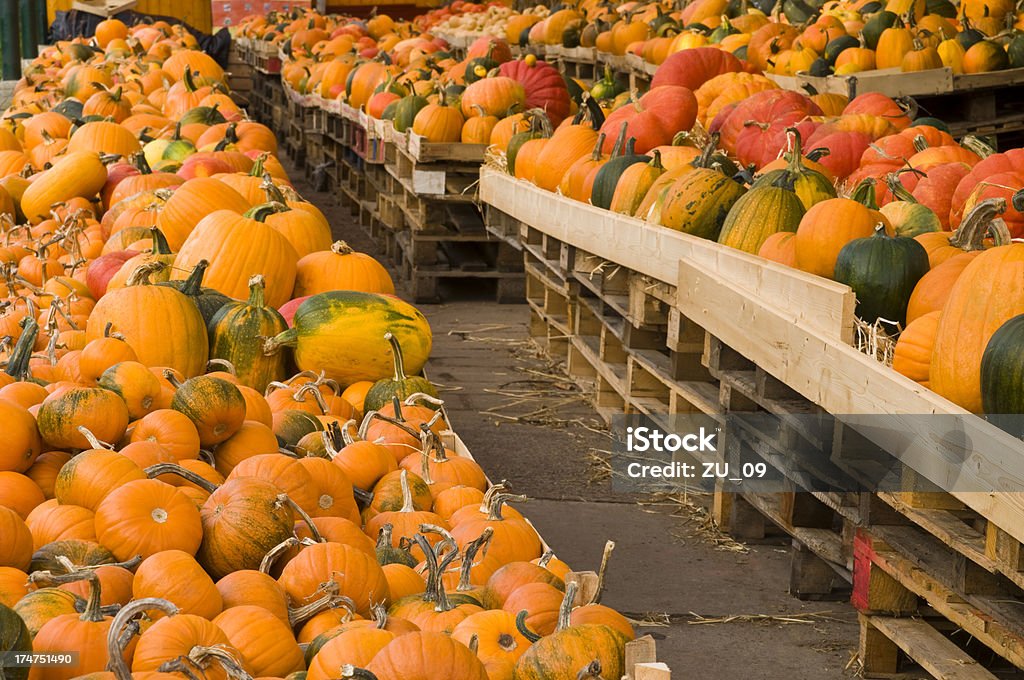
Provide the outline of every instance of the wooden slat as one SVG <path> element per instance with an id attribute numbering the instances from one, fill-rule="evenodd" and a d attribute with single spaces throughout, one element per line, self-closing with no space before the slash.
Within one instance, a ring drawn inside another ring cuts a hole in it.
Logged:
<path id="1" fill-rule="evenodd" d="M 874 616 L 867 618 L 867 624 L 881 632 L 926 671 L 937 680 L 993 680 L 997 678 L 926 622 L 916 619 Z"/>
<path id="2" fill-rule="evenodd" d="M 677 261 L 687 260 L 711 270 L 726 273 L 730 281 L 766 298 L 794 300 L 793 313 L 804 323 L 828 337 L 845 342 L 852 341 L 855 298 L 848 287 L 715 243 L 559 196 L 485 166 L 481 171 L 480 200 L 557 239 L 671 286 L 676 285 L 678 277 Z"/>
<path id="3" fill-rule="evenodd" d="M 825 337 L 801 321 L 795 300 L 783 310 L 747 293 L 734 283 L 685 261 L 679 262 L 678 308 L 682 314 L 718 337 L 721 341 L 830 413 L 838 415 L 871 414 L 870 419 L 848 423 L 861 434 L 1019 540 L 1024 540 L 1024 500 L 1019 493 L 994 493 L 1004 489 L 1024 489 L 1024 443 L 848 346 Z M 925 414 L 960 416 L 964 440 L 971 443 L 968 451 L 946 440 L 948 432 L 941 419 L 921 418 Z M 993 493 L 971 492 L 963 489 L 989 489 Z"/>

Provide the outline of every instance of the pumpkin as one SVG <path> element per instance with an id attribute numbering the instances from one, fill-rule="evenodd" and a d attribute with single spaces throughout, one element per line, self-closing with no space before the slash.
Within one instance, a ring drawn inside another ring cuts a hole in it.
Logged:
<path id="1" fill-rule="evenodd" d="M 265 351 L 272 352 L 286 346 L 293 347 L 295 360 L 299 368 L 325 372 L 326 376 L 346 386 L 360 380 L 378 380 L 393 374 L 389 343 L 384 337 L 385 332 L 391 332 L 402 346 L 407 371 L 416 374 L 423 368 L 431 348 L 431 332 L 425 317 L 414 307 L 394 297 L 353 291 L 331 291 L 312 296 L 300 305 L 295 314 L 293 327 L 268 341 Z"/>
<path id="2" fill-rule="evenodd" d="M 567 85 L 558 69 L 550 64 L 539 60 L 521 59 L 504 62 L 499 68 L 499 75 L 519 82 L 525 93 L 524 110 L 541 109 L 553 126 L 557 126 L 569 115 L 571 102 Z"/>
<path id="3" fill-rule="evenodd" d="M 210 264 L 205 260 L 199 260 L 184 280 L 174 280 L 156 284 L 158 285 L 175 289 L 187 297 L 199 311 L 204 324 L 208 326 L 218 311 L 233 299 L 216 290 L 203 286 L 205 274 Z"/>
<path id="4" fill-rule="evenodd" d="M 707 239 L 717 239 L 730 209 L 745 192 L 744 186 L 715 170 L 697 168 L 677 180 L 669 189 L 661 211 L 661 219 L 660 223 L 664 226 Z"/>
<path id="5" fill-rule="evenodd" d="M 767 185 L 754 187 L 738 199 L 729 211 L 718 238 L 718 242 L 754 254 L 758 253 L 767 238 L 776 232 L 795 232 L 805 211 L 800 198 L 794 192 L 778 186 Z"/>
<path id="6" fill-rule="evenodd" d="M 284 376 L 284 358 L 281 354 L 266 356 L 263 352 L 263 339 L 287 330 L 287 325 L 280 313 L 265 303 L 263 276 L 257 275 L 250 278 L 248 302 L 229 303 L 223 306 L 211 320 L 209 328 L 211 358 L 229 361 L 240 384 L 264 391 L 269 383 Z"/>
<path id="7" fill-rule="evenodd" d="M 316 653 L 309 665 L 307 680 L 329 680 L 342 676 L 342 667 L 349 664 L 361 667 L 366 666 L 379 651 L 396 638 L 394 633 L 371 626 L 361 626 L 343 631 L 323 644 Z"/>
<path id="8" fill-rule="evenodd" d="M 1024 311 L 1024 298 L 1008 272 L 1012 272 L 1024 254 L 1024 246 L 1018 244 L 993 247 L 981 253 L 968 264 L 955 283 L 943 311 L 936 337 L 930 372 L 930 386 L 937 393 L 971 412 L 977 413 L 983 410 L 981 384 L 981 362 L 986 346 L 998 328 L 1005 322 Z M 997 395 L 989 394 L 990 398 L 997 399 Z"/>
<path id="9" fill-rule="evenodd" d="M 483 78 L 469 84 L 461 95 L 461 110 L 466 119 L 473 117 L 478 109 L 483 111 L 483 115 L 489 115 L 503 117 L 515 112 L 526 103 L 526 95 L 523 85 L 515 79 L 504 76 L 496 76 Z"/>
<path id="10" fill-rule="evenodd" d="M 272 613 L 258 606 L 244 605 L 226 609 L 215 617 L 212 623 L 223 631 L 232 647 L 239 650 L 244 667 L 258 677 L 283 677 L 292 672 L 304 669 L 303 657 L 289 625 L 283 622 Z"/>
<path id="11" fill-rule="evenodd" d="M 446 680 L 489 680 L 485 666 L 469 648 L 454 640 L 448 634 L 437 632 L 414 632 L 397 637 L 375 655 L 366 668 L 376 676 L 384 680 L 401 678 L 405 680 L 434 680 L 437 676 L 437 668 L 444 668 Z"/>
<path id="12" fill-rule="evenodd" d="M 157 222 L 157 226 L 165 236 L 172 250 L 178 251 L 190 234 L 204 217 L 217 210 L 225 209 L 242 214 L 252 206 L 243 196 L 230 186 L 212 177 L 197 177 L 187 181 L 175 190 L 160 212 Z"/>
<path id="13" fill-rule="evenodd" d="M 241 215 L 230 210 L 216 210 L 203 218 L 182 245 L 176 257 L 172 280 L 185 280 L 199 261 L 207 261 L 209 265 L 205 277 L 205 284 L 230 297 L 241 298 L 246 295 L 250 276 L 262 273 L 266 282 L 265 295 L 268 305 L 278 307 L 289 299 L 294 285 L 298 254 L 287 239 L 280 232 L 262 223 L 268 213 L 262 206 Z"/>
<path id="14" fill-rule="evenodd" d="M 33 536 L 25 522 L 15 511 L 5 506 L 0 506 L 0 527 L 3 531 L 0 541 L 0 567 L 11 567 L 23 570 L 28 570 L 32 558 L 33 546 Z"/>
<path id="15" fill-rule="evenodd" d="M 63 202 L 75 197 L 91 197 L 97 194 L 106 181 L 107 173 L 97 153 L 89 151 L 80 151 L 63 155 L 49 171 L 41 175 L 29 185 L 22 196 L 20 203 L 21 210 L 28 220 L 34 224 L 49 218 L 51 206 L 56 203 Z"/>
<path id="16" fill-rule="evenodd" d="M 982 73 L 1006 69 L 1010 67 L 1009 58 L 1006 51 L 996 42 L 989 40 L 980 40 L 968 48 L 963 57 L 962 67 L 965 74 Z"/>
<path id="17" fill-rule="evenodd" d="M 572 603 L 578 586 L 574 582 L 567 585 L 555 632 L 542 638 L 524 628 L 523 623 L 519 623 L 520 631 L 534 643 L 515 664 L 514 678 L 525 680 L 539 680 L 556 677 L 620 677 L 624 671 L 624 646 L 627 639 L 620 631 L 604 624 L 591 624 L 571 625 Z"/>
<path id="18" fill-rule="evenodd" d="M 197 558 L 207 572 L 218 580 L 237 570 L 258 568 L 267 552 L 293 534 L 294 518 L 291 506 L 279 499 L 280 491 L 273 485 L 260 479 L 236 478 L 216 487 L 200 479 L 195 480 L 212 492 L 202 508 L 203 540 L 197 553 Z"/>
<path id="19" fill-rule="evenodd" d="M 786 131 L 789 142 L 789 148 L 785 155 L 786 167 L 776 169 L 766 166 L 762 170 L 762 174 L 756 179 L 751 188 L 774 185 L 791 190 L 798 196 L 805 210 L 810 209 L 814 204 L 827 199 L 836 197 L 836 192 L 832 182 L 826 175 L 808 165 L 802 153 L 801 135 L 797 128 L 788 128 Z"/>
<path id="20" fill-rule="evenodd" d="M 437 103 L 429 104 L 421 109 L 416 115 L 412 127 L 413 132 L 425 138 L 428 142 L 437 143 L 451 143 L 460 141 L 462 127 L 465 121 L 461 112 L 456 108 L 448 105 L 442 100 Z"/>
<path id="21" fill-rule="evenodd" d="M 24 472 L 30 469 L 42 451 L 42 441 L 32 414 L 22 406 L 0 399 L 0 421 L 4 422 L 6 433 L 3 446 L 0 446 L 0 471 Z"/>
<path id="22" fill-rule="evenodd" d="M 29 653 L 33 651 L 31 636 L 25 623 L 15 611 L 5 604 L 0 604 L 0 654 L 6 655 L 10 654 Z M 4 675 L 12 680 L 27 680 L 30 669 L 27 665 L 19 668 L 7 668 Z"/>
<path id="23" fill-rule="evenodd" d="M 173 458 L 178 460 L 189 459 L 197 457 L 201 445 L 196 427 L 185 414 L 169 409 L 159 409 L 148 414 L 134 423 L 131 431 L 130 442 L 149 441 L 159 444 Z"/>
<path id="24" fill-rule="evenodd" d="M 122 561 L 138 555 L 146 558 L 158 552 L 173 549 L 194 554 L 201 542 L 202 529 L 199 511 L 193 501 L 174 487 L 157 480 L 147 479 L 132 481 L 112 491 L 98 505 L 95 519 L 97 540 Z"/>
<path id="25" fill-rule="evenodd" d="M 837 281 L 849 285 L 857 296 L 856 314 L 870 325 L 880 320 L 892 325 L 903 325 L 906 320 L 906 309 L 915 285 L 929 271 L 928 256 L 923 246 L 911 238 L 886 235 L 885 225 L 879 224 L 873 236 L 852 240 L 842 247 L 837 258 L 833 278 Z"/>
<path id="26" fill-rule="evenodd" d="M 119 395 L 127 406 L 129 418 L 133 421 L 143 418 L 154 410 L 162 391 L 162 385 L 146 366 L 136 361 L 122 361 L 104 370 L 98 381 L 98 386 Z"/>
<path id="27" fill-rule="evenodd" d="M 908 304 L 907 313 L 907 319 L 908 323 L 933 311 L 941 311 L 956 281 L 966 267 L 981 251 L 971 251 L 958 254 L 932 268 L 921 279 L 915 287 Z"/>
<path id="28" fill-rule="evenodd" d="M 627 126 L 626 137 L 635 139 L 635 148 L 638 153 L 643 154 L 659 146 L 671 143 L 677 132 L 689 130 L 696 120 L 698 105 L 692 91 L 684 87 L 674 86 L 662 86 L 653 89 L 638 99 L 617 109 L 605 121 L 601 129 L 607 133 L 604 151 L 609 153 L 613 144 L 612 136 L 625 122 Z"/>
<path id="29" fill-rule="evenodd" d="M 217 581 L 215 585 L 222 598 L 224 610 L 239 606 L 251 605 L 258 606 L 273 614 L 281 621 L 290 625 L 288 605 L 284 591 L 272 576 L 256 570 L 239 570 L 228 575 Z"/>
<path id="30" fill-rule="evenodd" d="M 350 290 L 372 293 L 395 294 L 394 284 L 386 269 L 373 257 L 355 251 L 343 241 L 337 241 L 327 250 L 311 253 L 298 261 L 293 297 L 309 296 L 333 290 Z"/>
<path id="31" fill-rule="evenodd" d="M 379 410 L 392 401 L 396 397 L 402 402 L 414 393 L 426 394 L 436 398 L 438 394 L 436 389 L 430 381 L 420 376 L 407 376 L 405 372 L 402 350 L 397 338 L 390 331 L 385 333 L 385 338 L 390 345 L 394 368 L 394 374 L 392 378 L 386 378 L 375 382 L 365 395 L 362 409 L 367 412 Z"/>
<path id="32" fill-rule="evenodd" d="M 925 387 L 929 387 L 930 368 L 935 338 L 941 316 L 941 309 L 922 315 L 911 321 L 900 334 L 893 351 L 892 369 Z"/>
<path id="33" fill-rule="evenodd" d="M 204 375 L 190 378 L 177 386 L 170 408 L 185 414 L 193 422 L 199 435 L 200 443 L 204 446 L 216 445 L 226 440 L 239 430 L 244 420 L 246 407 L 244 399 L 235 385 L 219 378 Z M 173 381 L 173 372 L 167 371 L 164 376 Z"/>
<path id="34" fill-rule="evenodd" d="M 627 123 L 622 123 L 619 138 L 610 158 L 593 171 L 594 176 L 592 180 L 590 202 L 600 208 L 609 209 L 621 176 L 628 168 L 634 165 L 646 165 L 652 158 L 634 153 L 632 138 L 625 142 Z"/>
<path id="35" fill-rule="evenodd" d="M 146 284 L 148 274 L 158 262 L 137 269 L 126 287 L 109 292 L 97 304 L 90 315 L 86 327 L 86 340 L 91 341 L 103 337 L 109 327 L 123 337 L 134 352 L 139 362 L 149 366 L 163 366 L 175 369 L 187 376 L 196 375 L 204 370 L 208 354 L 208 341 L 204 320 L 190 299 L 171 287 Z"/>
<path id="36" fill-rule="evenodd" d="M 355 611 L 364 616 L 369 616 L 371 603 L 390 602 L 390 594 L 385 576 L 374 558 L 357 548 L 337 543 L 318 543 L 304 549 L 284 566 L 279 581 L 292 601 L 298 603 L 309 603 L 319 595 L 321 584 L 332 582 L 338 586 L 338 592 L 352 599 Z"/>
<path id="37" fill-rule="evenodd" d="M 64 392 L 51 394 L 42 402 L 37 417 L 39 431 L 45 442 L 53 448 L 88 448 L 91 442 L 78 428 L 85 426 L 97 437 L 107 441 L 118 441 L 126 430 L 129 420 L 128 410 L 124 401 L 117 395 L 107 390 L 98 388 L 74 387 Z"/>
<path id="38" fill-rule="evenodd" d="M 831 279 L 835 272 L 836 261 L 841 250 L 850 241 L 872 235 L 877 221 L 868 208 L 854 200 L 845 198 L 836 198 L 819 202 L 810 208 L 801 220 L 794 238 L 796 266 L 801 270 Z"/>

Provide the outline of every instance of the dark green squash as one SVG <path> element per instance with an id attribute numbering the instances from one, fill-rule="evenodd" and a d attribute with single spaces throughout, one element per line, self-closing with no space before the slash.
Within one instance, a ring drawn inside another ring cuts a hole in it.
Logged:
<path id="1" fill-rule="evenodd" d="M 80 539 L 65 539 L 51 542 L 42 546 L 33 553 L 29 573 L 37 571 L 50 571 L 54 573 L 66 573 L 66 567 L 56 558 L 65 557 L 74 564 L 82 567 L 113 563 L 115 559 L 114 555 L 107 549 L 96 542 Z"/>
<path id="2" fill-rule="evenodd" d="M 209 264 L 207 260 L 200 260 L 195 266 L 189 277 L 182 281 L 171 281 L 158 283 L 157 285 L 173 287 L 191 299 L 195 303 L 208 327 L 216 313 L 226 304 L 234 300 L 214 289 L 202 287 L 202 281 Z"/>
<path id="3" fill-rule="evenodd" d="M 752 188 L 738 199 L 729 211 L 717 242 L 757 255 L 761 246 L 768 237 L 777 232 L 795 232 L 806 210 L 799 197 L 792 191 L 778 186 L 768 185 Z"/>
<path id="4" fill-rule="evenodd" d="M 418 112 L 423 108 L 429 104 L 428 100 L 422 96 L 413 94 L 405 97 L 395 103 L 395 107 L 393 122 L 395 130 L 399 132 L 404 132 L 412 127 L 413 122 Z"/>
<path id="5" fill-rule="evenodd" d="M 953 3 L 948 0 L 926 0 L 926 14 L 932 14 L 952 19 L 957 17 L 957 8 Z"/>
<path id="6" fill-rule="evenodd" d="M 731 35 L 739 34 L 739 30 L 733 26 L 727 17 L 722 19 L 720 25 L 709 35 L 709 43 L 714 44 L 718 44 L 725 38 Z"/>
<path id="7" fill-rule="evenodd" d="M 912 238 L 887 236 L 883 225 L 879 224 L 873 236 L 853 240 L 845 245 L 840 251 L 835 265 L 834 280 L 851 286 L 857 298 L 856 315 L 871 325 L 880 319 L 886 322 L 905 324 L 908 303 L 916 283 L 929 271 L 929 262 L 927 253 L 922 245 Z"/>
<path id="8" fill-rule="evenodd" d="M 398 340 L 392 333 L 386 332 L 385 338 L 391 346 L 394 365 L 394 377 L 378 380 L 368 391 L 364 400 L 364 412 L 378 411 L 393 400 L 394 396 L 403 401 L 412 394 L 419 393 L 424 393 L 436 398 L 438 394 L 433 384 L 427 379 L 421 376 L 406 376 L 402 351 Z"/>
<path id="9" fill-rule="evenodd" d="M 281 447 L 286 448 L 294 447 L 303 437 L 310 433 L 323 431 L 323 424 L 318 419 L 308 412 L 295 409 L 290 409 L 275 413 L 273 422 L 275 434 Z"/>
<path id="10" fill-rule="evenodd" d="M 822 57 L 830 64 L 834 64 L 836 59 L 844 50 L 859 47 L 860 43 L 855 37 L 847 35 L 842 35 L 831 40 L 827 43 L 823 52 Z"/>
<path id="11" fill-rule="evenodd" d="M 0 655 L 8 655 L 12 653 L 32 653 L 32 641 L 26 624 L 15 611 L 0 603 Z M 26 680 L 30 669 L 29 664 L 21 666 L 9 666 L 0 668 L 0 676 L 5 680 Z"/>
<path id="12" fill-rule="evenodd" d="M 614 99 L 619 94 L 623 91 L 620 87 L 610 68 L 606 66 L 603 77 L 599 80 L 591 87 L 590 92 L 591 97 L 599 101 Z"/>
<path id="13" fill-rule="evenodd" d="M 266 305 L 264 297 L 264 280 L 262 275 L 256 275 L 249 280 L 249 299 L 244 302 L 230 302 L 222 306 L 210 321 L 208 328 L 210 340 L 210 358 L 228 361 L 234 368 L 234 372 L 240 383 L 263 392 L 269 383 L 282 377 L 285 373 L 285 354 L 277 353 L 268 356 L 263 353 L 263 343 L 266 337 L 273 337 L 289 328 L 283 316 L 275 309 Z"/>
<path id="14" fill-rule="evenodd" d="M 1024 371 L 1024 315 L 1018 315 L 1004 322 L 995 332 L 987 343 L 981 362 L 981 386 L 983 410 L 995 424 L 1017 436 L 1024 433 Z M 1014 418 L 997 418 L 1010 415 Z"/>
<path id="15" fill-rule="evenodd" d="M 596 175 L 594 180 L 591 198 L 591 204 L 604 209 L 609 209 L 616 188 L 623 172 L 632 165 L 639 163 L 647 163 L 651 161 L 651 157 L 646 155 L 638 155 L 633 152 L 634 138 L 625 139 L 628 123 L 623 122 L 610 159 L 601 166 Z"/>
<path id="16" fill-rule="evenodd" d="M 965 50 L 969 49 L 970 47 L 979 42 L 986 39 L 986 35 L 982 32 L 972 27 L 969 19 L 966 16 L 962 21 L 962 31 L 956 35 L 956 39 Z"/>
<path id="17" fill-rule="evenodd" d="M 1007 47 L 1007 54 L 1009 58 L 1011 68 L 1019 68 L 1024 67 L 1024 34 L 1016 34 L 1009 43 Z"/>
<path id="18" fill-rule="evenodd" d="M 884 10 L 873 15 L 865 24 L 861 33 L 866 46 L 873 50 L 877 48 L 878 41 L 881 35 L 885 30 L 894 26 L 899 20 L 898 14 Z"/>
<path id="19" fill-rule="evenodd" d="M 928 126 L 933 127 L 948 134 L 950 130 L 949 126 L 943 121 L 937 118 L 931 117 L 921 117 L 916 119 L 911 123 L 911 127 L 920 126 Z"/>
<path id="20" fill-rule="evenodd" d="M 825 0 L 784 0 L 782 4 L 783 13 L 791 24 L 797 25 L 806 23 L 818 14 Z"/>

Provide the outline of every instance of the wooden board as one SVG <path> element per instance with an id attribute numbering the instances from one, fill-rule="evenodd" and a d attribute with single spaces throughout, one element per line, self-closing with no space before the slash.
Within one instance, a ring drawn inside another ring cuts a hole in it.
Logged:
<path id="1" fill-rule="evenodd" d="M 861 625 L 879 632 L 893 644 L 900 649 L 937 680 L 995 680 L 995 676 L 977 663 L 977 661 L 966 654 L 929 624 L 919 619 L 861 615 Z M 865 649 L 865 640 L 870 641 L 870 631 L 862 631 L 862 640 L 861 651 L 862 657 L 876 650 Z M 867 671 L 864 677 L 873 677 Z"/>
<path id="2" fill-rule="evenodd" d="M 792 76 L 765 74 L 785 89 L 806 92 L 805 85 L 811 85 L 818 93 L 848 94 L 853 87 L 855 93 L 876 92 L 892 97 L 940 95 L 1011 86 L 1024 83 L 1024 68 L 1008 69 L 989 73 L 956 75 L 947 66 L 913 73 L 904 73 L 899 68 L 881 69 L 863 72 L 854 75 L 817 77 L 802 73 Z"/>
<path id="3" fill-rule="evenodd" d="M 556 195 L 489 167 L 481 169 L 480 196 L 481 201 L 565 243 L 578 247 L 636 272 L 673 286 L 677 283 L 679 274 L 677 262 L 687 260 L 714 271 L 727 272 L 729 279 L 749 291 L 773 299 L 800 300 L 792 309 L 797 319 L 830 338 L 843 342 L 852 342 L 855 298 L 848 287 L 712 242 Z"/>
<path id="4" fill-rule="evenodd" d="M 681 313 L 808 399 L 835 415 L 872 414 L 873 428 L 853 426 L 866 438 L 1019 540 L 1024 540 L 1024 499 L 1018 491 L 1024 487 L 1024 443 L 845 344 L 825 336 L 802 320 L 797 305 L 786 303 L 794 298 L 754 295 L 735 282 L 683 259 L 679 264 L 677 307 Z M 927 413 L 960 416 L 964 435 L 972 444 L 969 452 L 946 441 L 947 430 L 940 419 L 921 418 Z M 782 301 L 779 306 L 765 300 Z"/>

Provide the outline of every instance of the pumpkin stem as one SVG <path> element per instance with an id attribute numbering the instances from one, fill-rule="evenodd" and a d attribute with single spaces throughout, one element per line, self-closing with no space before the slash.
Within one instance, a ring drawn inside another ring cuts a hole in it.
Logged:
<path id="1" fill-rule="evenodd" d="M 494 494 L 490 507 L 488 509 L 488 515 L 487 519 L 490 521 L 503 521 L 502 512 L 503 505 L 507 502 L 527 502 L 527 496 L 502 493 Z"/>
<path id="2" fill-rule="evenodd" d="M 522 610 L 516 614 L 516 627 L 519 633 L 531 643 L 535 643 L 541 639 L 541 636 L 531 630 L 527 627 L 526 620 L 528 616 L 528 610 Z"/>
<path id="3" fill-rule="evenodd" d="M 549 563 L 555 558 L 555 554 L 551 549 L 546 550 L 538 560 L 537 565 L 546 568 Z"/>
<path id="4" fill-rule="evenodd" d="M 286 494 L 280 494 L 277 500 L 287 503 L 302 520 L 307 526 L 313 539 L 317 543 L 323 543 L 327 541 L 319 531 L 313 520 L 305 510 Z"/>
<path id="5" fill-rule="evenodd" d="M 274 183 L 270 174 L 265 172 L 262 176 L 263 177 L 263 181 L 260 186 L 266 194 L 269 202 L 287 204 L 286 197 L 279 187 Z"/>
<path id="6" fill-rule="evenodd" d="M 620 157 L 624 152 L 628 122 L 624 121 L 621 126 L 620 130 L 613 147 L 610 157 L 615 158 Z"/>
<path id="7" fill-rule="evenodd" d="M 991 231 L 997 246 L 1010 242 L 1009 234 L 1004 221 L 996 217 L 1006 210 L 1006 201 L 1002 198 L 989 198 L 978 203 L 963 219 L 960 225 L 949 240 L 951 246 L 967 251 L 981 250 L 985 248 L 984 242 L 985 234 Z"/>
<path id="8" fill-rule="evenodd" d="M 151 284 L 150 278 L 152 275 L 165 270 L 169 266 L 164 261 L 150 261 L 139 265 L 131 272 L 126 282 L 125 286 L 146 285 Z"/>
<path id="9" fill-rule="evenodd" d="M 377 629 L 385 630 L 387 625 L 388 619 L 387 609 L 382 602 L 371 605 L 371 619 L 376 625 Z"/>
<path id="10" fill-rule="evenodd" d="M 713 166 L 713 159 L 716 152 L 720 136 L 718 132 L 712 132 L 701 153 L 692 163 L 693 167 L 709 169 Z"/>
<path id="11" fill-rule="evenodd" d="M 302 542 L 297 537 L 291 536 L 269 550 L 264 556 L 258 569 L 261 573 L 269 574 L 274 564 L 284 552 L 299 546 Z"/>
<path id="12" fill-rule="evenodd" d="M 928 141 L 924 135 L 918 134 L 913 139 L 913 147 L 915 151 L 919 153 L 925 150 L 929 147 Z"/>
<path id="13" fill-rule="evenodd" d="M 591 160 L 596 162 L 601 160 L 602 154 L 602 150 L 606 136 L 605 132 L 601 132 L 598 137 L 591 155 Z"/>
<path id="14" fill-rule="evenodd" d="M 197 486 L 208 493 L 215 491 L 219 486 L 193 472 L 173 463 L 160 463 L 143 469 L 146 476 L 152 479 L 164 474 L 174 474 Z"/>
<path id="15" fill-rule="evenodd" d="M 904 187 L 900 181 L 898 172 L 894 172 L 886 175 L 885 180 L 888 188 L 895 198 L 901 201 L 912 203 L 918 203 L 917 199 Z"/>
<path id="16" fill-rule="evenodd" d="M 404 367 L 404 357 L 398 340 L 391 331 L 387 331 L 384 335 L 385 340 L 387 340 L 391 347 L 393 355 L 394 376 L 393 381 L 403 383 L 407 380 Z"/>
<path id="17" fill-rule="evenodd" d="M 141 174 L 145 175 L 152 174 L 153 171 L 147 160 L 142 152 L 136 152 L 130 156 L 129 161 Z"/>
<path id="18" fill-rule="evenodd" d="M 176 389 L 179 389 L 184 383 L 178 379 L 177 375 L 174 370 L 170 369 L 164 369 L 163 374 L 164 378 Z"/>
<path id="19" fill-rule="evenodd" d="M 351 599 L 338 593 L 338 585 L 332 581 L 327 583 L 322 589 L 327 591 L 324 595 L 307 605 L 295 608 L 289 608 L 289 621 L 293 628 L 322 612 L 334 609 L 344 609 L 346 613 L 345 619 L 349 620 L 354 613 L 355 604 Z"/>
<path id="20" fill-rule="evenodd" d="M 438 611 L 447 611 L 451 609 L 446 597 L 444 602 L 445 608 L 440 610 L 441 600 L 438 588 L 438 582 L 441 580 L 439 576 L 439 569 L 436 556 L 427 539 L 423 534 L 417 534 L 414 538 L 414 542 L 419 546 L 424 555 L 424 560 L 428 573 L 426 581 L 426 587 L 422 597 L 423 602 L 433 602 L 437 603 Z"/>
<path id="21" fill-rule="evenodd" d="M 579 587 L 577 582 L 573 581 L 568 581 L 565 585 L 565 594 L 559 609 L 558 622 L 556 628 L 556 632 L 564 630 L 571 625 L 571 614 Z"/>
<path id="22" fill-rule="evenodd" d="M 298 330 L 295 326 L 275 336 L 266 339 L 263 345 L 263 355 L 269 356 L 279 352 L 281 348 L 287 346 L 292 347 L 296 345 L 298 341 Z"/>
<path id="23" fill-rule="evenodd" d="M 469 543 L 464 550 L 460 570 L 460 578 L 456 590 L 461 592 L 470 591 L 474 588 L 471 583 L 471 571 L 474 564 L 475 557 L 482 548 L 486 555 L 486 548 L 490 543 L 493 537 L 494 532 L 492 527 L 486 527 L 480 537 Z"/>
<path id="24" fill-rule="evenodd" d="M 355 252 L 344 240 L 338 240 L 333 243 L 331 247 L 331 252 L 340 255 L 346 255 L 351 254 Z"/>
<path id="25" fill-rule="evenodd" d="M 400 475 L 400 483 L 402 494 L 403 503 L 400 512 L 409 513 L 416 511 L 414 500 L 408 480 L 408 472 L 403 469 Z"/>
<path id="26" fill-rule="evenodd" d="M 469 641 L 468 647 L 473 654 L 478 654 L 479 644 L 479 637 L 475 632 L 471 637 Z"/>
<path id="27" fill-rule="evenodd" d="M 983 159 L 995 153 L 993 148 L 975 135 L 967 135 L 960 141 L 960 145 L 977 154 Z"/>
<path id="28" fill-rule="evenodd" d="M 22 319 L 19 325 L 23 331 L 15 345 L 5 370 L 6 374 L 20 381 L 28 381 L 31 377 L 30 361 L 39 331 L 39 324 L 31 314 Z"/>
<path id="29" fill-rule="evenodd" d="M 209 262 L 204 259 L 195 264 L 189 276 L 179 290 L 188 297 L 196 297 L 200 295 L 202 291 L 202 283 L 205 273 L 209 266 Z"/>
<path id="30" fill-rule="evenodd" d="M 220 665 L 229 680 L 252 680 L 251 676 L 243 669 L 240 663 L 229 651 L 221 647 L 213 647 L 195 646 L 189 652 L 187 656 L 166 662 L 158 668 L 158 672 L 178 672 L 189 675 L 189 665 L 199 670 L 201 676 L 207 677 L 210 666 L 214 663 Z"/>
<path id="31" fill-rule="evenodd" d="M 244 213 L 244 217 L 263 223 L 272 215 L 282 213 L 289 212 L 291 209 L 284 203 L 274 201 L 258 205 L 250 209 Z"/>
<path id="32" fill-rule="evenodd" d="M 156 227 L 152 227 L 150 231 L 152 243 L 151 253 L 155 255 L 172 255 L 173 251 L 170 247 L 164 235 L 160 229 Z"/>
<path id="33" fill-rule="evenodd" d="M 615 542 L 611 540 L 607 540 L 603 550 L 602 557 L 597 576 L 597 584 L 593 595 L 587 604 L 599 604 L 604 587 L 605 578 L 611 555 L 616 546 Z"/>
<path id="34" fill-rule="evenodd" d="M 873 210 L 880 210 L 877 204 L 875 188 L 876 180 L 872 177 L 866 177 L 856 186 L 850 198 Z"/>
<path id="35" fill-rule="evenodd" d="M 91 449 L 98 450 L 113 450 L 115 446 L 101 441 L 87 428 L 83 425 L 79 425 L 76 429 L 87 441 Z"/>
<path id="36" fill-rule="evenodd" d="M 137 615 L 149 610 L 157 609 L 169 616 L 175 616 L 178 612 L 177 607 L 169 601 L 158 598 L 143 598 L 132 601 L 121 608 L 114 617 L 108 630 L 107 639 L 108 661 L 106 669 L 114 674 L 117 680 L 131 680 L 132 674 L 123 656 L 127 644 L 131 637 L 139 632 L 139 627 L 137 622 L 133 620 Z"/>

